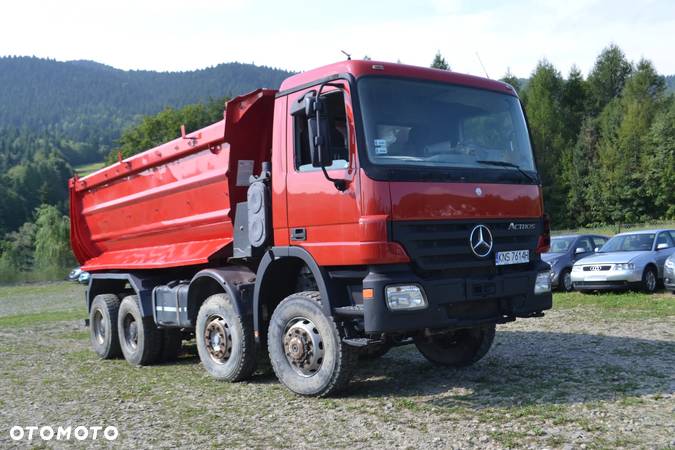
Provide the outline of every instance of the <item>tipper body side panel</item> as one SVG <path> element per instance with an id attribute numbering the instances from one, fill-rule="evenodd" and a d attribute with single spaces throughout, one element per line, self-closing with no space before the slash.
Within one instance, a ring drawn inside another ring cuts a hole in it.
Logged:
<path id="1" fill-rule="evenodd" d="M 81 179 L 70 179 L 71 239 L 74 253 L 85 270 L 134 270 L 175 267 L 204 264 L 214 257 L 225 258 L 232 255 L 233 227 L 236 203 L 245 201 L 249 175 L 260 173 L 262 161 L 270 161 L 274 90 L 259 90 L 229 101 L 224 120 L 119 162 Z"/>

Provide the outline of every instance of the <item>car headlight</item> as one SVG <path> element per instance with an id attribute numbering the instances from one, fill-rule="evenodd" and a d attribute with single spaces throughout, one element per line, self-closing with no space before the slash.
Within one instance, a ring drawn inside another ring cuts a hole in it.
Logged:
<path id="1" fill-rule="evenodd" d="M 573 272 L 580 272 L 582 271 L 582 267 L 579 265 L 574 265 L 572 269 Z"/>
<path id="2" fill-rule="evenodd" d="M 534 289 L 534 294 L 541 294 L 546 293 L 551 291 L 551 287 L 550 272 L 546 271 L 547 272 L 542 272 L 538 273 L 536 279 Z"/>
<path id="3" fill-rule="evenodd" d="M 672 268 L 670 269 L 675 268 L 675 260 L 669 259 L 665 261 L 665 267 Z"/>
<path id="4" fill-rule="evenodd" d="M 635 270 L 635 265 L 632 263 L 621 263 L 617 264 L 614 264 L 613 270 L 617 271 Z"/>
<path id="5" fill-rule="evenodd" d="M 386 287 L 386 299 L 388 307 L 392 310 L 409 310 L 422 309 L 427 307 L 427 301 L 421 287 L 417 285 L 395 285 Z"/>

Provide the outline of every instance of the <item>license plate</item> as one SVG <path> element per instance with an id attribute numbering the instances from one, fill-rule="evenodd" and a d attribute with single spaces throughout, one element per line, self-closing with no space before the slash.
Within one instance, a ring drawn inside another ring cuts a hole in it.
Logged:
<path id="1" fill-rule="evenodd" d="M 529 250 L 516 250 L 514 251 L 510 251 L 496 252 L 495 259 L 496 266 L 502 265 L 521 264 L 529 262 Z"/>

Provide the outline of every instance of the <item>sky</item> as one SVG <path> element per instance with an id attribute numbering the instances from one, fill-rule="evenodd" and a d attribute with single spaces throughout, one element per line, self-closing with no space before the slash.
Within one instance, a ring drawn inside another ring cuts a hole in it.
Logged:
<path id="1" fill-rule="evenodd" d="M 566 76 L 573 64 L 587 74 L 601 50 L 612 42 L 619 45 L 630 60 L 650 59 L 661 74 L 675 74 L 675 0 L 570 0 L 544 1 L 522 0 L 500 1 L 427 0 L 403 1 L 342 0 L 338 2 L 283 0 L 160 0 L 6 0 L 1 5 L 0 55 L 31 55 L 64 61 L 79 59 L 93 60 L 119 68 L 170 71 L 192 70 L 235 61 L 300 71 L 344 59 L 343 49 L 357 59 L 367 55 L 373 59 L 427 66 L 439 50 L 454 71 L 499 78 L 509 70 L 518 77 L 529 77 L 539 60 L 546 58 Z"/>

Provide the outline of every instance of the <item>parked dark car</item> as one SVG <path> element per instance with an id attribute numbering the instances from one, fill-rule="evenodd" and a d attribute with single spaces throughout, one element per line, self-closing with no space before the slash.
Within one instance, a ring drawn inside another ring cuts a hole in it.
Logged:
<path id="1" fill-rule="evenodd" d="M 551 238 L 550 252 L 542 254 L 542 259 L 551 266 L 551 281 L 552 287 L 567 292 L 573 289 L 571 274 L 573 264 L 580 259 L 591 255 L 608 241 L 608 236 L 581 234 L 573 235 L 555 236 Z"/>

